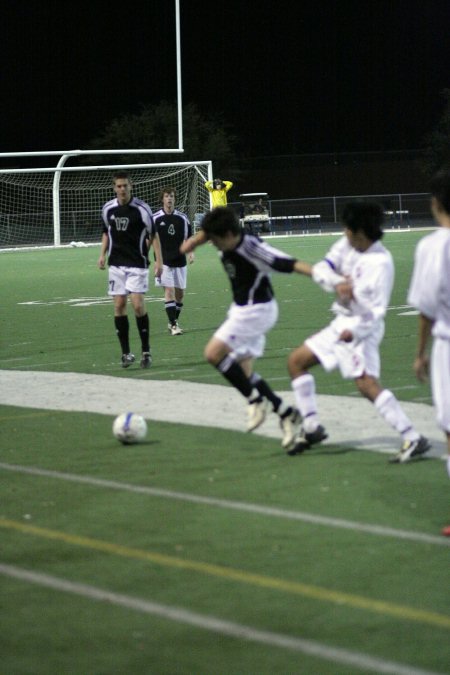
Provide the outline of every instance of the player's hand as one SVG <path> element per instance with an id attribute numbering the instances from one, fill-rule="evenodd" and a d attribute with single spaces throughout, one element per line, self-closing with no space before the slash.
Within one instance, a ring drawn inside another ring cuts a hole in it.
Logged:
<path id="1" fill-rule="evenodd" d="M 98 265 L 99 269 L 104 270 L 105 268 L 105 257 L 101 255 L 98 261 Z"/>
<path id="2" fill-rule="evenodd" d="M 346 280 L 337 284 L 335 287 L 336 294 L 341 301 L 345 303 L 351 301 L 353 298 L 353 294 L 352 285 L 350 280 Z"/>
<path id="3" fill-rule="evenodd" d="M 353 339 L 353 335 L 352 331 L 348 329 L 344 329 L 341 333 L 338 340 L 348 343 L 352 341 Z"/>
<path id="4" fill-rule="evenodd" d="M 188 257 L 189 264 L 190 264 L 194 263 L 195 257 L 193 252 L 191 252 Z"/>
<path id="5" fill-rule="evenodd" d="M 413 367 L 415 373 L 418 380 L 422 382 L 426 382 L 428 378 L 429 368 L 429 358 L 426 354 L 422 356 L 419 356 L 414 360 Z"/>
<path id="6" fill-rule="evenodd" d="M 163 270 L 163 266 L 160 264 L 156 262 L 155 263 L 154 270 L 154 274 L 155 278 L 160 278 L 162 274 Z"/>

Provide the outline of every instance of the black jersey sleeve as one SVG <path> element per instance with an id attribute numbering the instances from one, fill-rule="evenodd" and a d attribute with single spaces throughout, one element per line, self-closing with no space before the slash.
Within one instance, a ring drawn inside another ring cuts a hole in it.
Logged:
<path id="1" fill-rule="evenodd" d="M 271 266 L 275 271 L 283 273 L 291 273 L 293 272 L 296 259 L 290 258 L 279 258 L 275 257 L 273 261 Z"/>

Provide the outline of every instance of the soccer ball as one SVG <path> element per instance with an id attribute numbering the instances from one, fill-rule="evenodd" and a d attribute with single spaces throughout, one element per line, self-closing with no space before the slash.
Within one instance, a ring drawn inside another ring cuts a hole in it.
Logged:
<path id="1" fill-rule="evenodd" d="M 145 438 L 147 431 L 147 425 L 145 419 L 136 413 L 128 412 L 120 415 L 114 420 L 112 429 L 113 431 L 113 435 L 122 443 L 127 445 L 136 443 Z"/>

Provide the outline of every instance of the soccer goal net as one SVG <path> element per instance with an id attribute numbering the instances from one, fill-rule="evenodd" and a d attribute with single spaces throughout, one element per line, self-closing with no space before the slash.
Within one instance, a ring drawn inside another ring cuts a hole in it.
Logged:
<path id="1" fill-rule="evenodd" d="M 112 177 L 115 172 L 123 170 L 129 174 L 133 184 L 133 194 L 147 202 L 154 211 L 160 208 L 159 193 L 162 188 L 170 186 L 176 188 L 176 208 L 186 213 L 194 229 L 203 215 L 210 207 L 210 196 L 203 183 L 212 177 L 211 161 L 194 163 L 181 162 L 166 164 L 148 164 L 116 166 L 81 167 L 54 169 L 20 169 L 0 170 L 0 248 L 4 248 L 69 245 L 73 242 L 98 243 L 101 238 L 101 211 L 103 203 L 113 198 Z"/>

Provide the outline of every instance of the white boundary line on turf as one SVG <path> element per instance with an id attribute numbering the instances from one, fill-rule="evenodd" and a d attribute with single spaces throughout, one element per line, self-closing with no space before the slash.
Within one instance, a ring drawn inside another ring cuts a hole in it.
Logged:
<path id="1" fill-rule="evenodd" d="M 391 528 L 379 525 L 368 524 L 336 518 L 321 516 L 304 512 L 216 498 L 127 483 L 55 471 L 0 462 L 0 470 L 50 478 L 128 492 L 200 504 L 261 515 L 299 521 L 327 527 L 341 528 L 373 535 L 388 537 L 422 543 L 450 547 L 450 539 L 422 533 Z"/>
<path id="2" fill-rule="evenodd" d="M 0 248 L 0 253 L 44 251 L 52 250 L 57 251 L 65 249 L 82 248 L 90 248 L 99 246 L 99 242 L 77 242 L 78 245 L 74 246 L 71 244 L 64 244 L 57 246 L 51 245 L 14 247 L 6 248 Z M 342 235 L 342 230 L 336 229 L 336 231 L 304 232 L 300 232 L 293 234 L 285 234 L 279 233 L 261 236 L 262 239 L 280 239 L 301 237 L 300 238 L 319 236 L 318 237 L 331 235 L 333 236 Z M 417 232 L 424 231 L 433 231 L 436 227 L 432 225 L 428 226 L 388 228 L 383 229 L 385 234 L 392 233 Z M 335 227 L 338 228 L 338 223 Z"/>
<path id="3" fill-rule="evenodd" d="M 34 572 L 5 564 L 0 564 L 0 574 L 15 579 L 94 600 L 122 607 L 146 614 L 159 617 L 237 639 L 260 643 L 264 645 L 288 649 L 334 663 L 340 663 L 361 669 L 366 672 L 385 673 L 391 675 L 439 675 L 434 672 L 415 668 L 411 666 L 372 657 L 360 652 L 328 646 L 320 642 L 258 629 L 245 625 L 198 613 L 179 607 L 174 607 L 110 591 L 38 572 Z"/>
<path id="4" fill-rule="evenodd" d="M 245 432 L 244 410 L 241 397 L 229 386 L 221 384 L 210 384 L 185 380 L 159 380 L 156 370 L 149 371 L 150 378 L 135 379 L 131 377 L 121 378 L 114 375 L 94 375 L 85 373 L 57 372 L 33 370 L 0 370 L 0 404 L 31 408 L 85 412 L 115 416 L 126 410 L 131 410 L 150 420 L 161 422 L 180 423 L 201 427 L 218 427 L 222 429 Z M 380 428 L 380 419 L 376 410 L 363 397 L 347 397 L 331 395 L 318 395 L 318 403 L 331 440 L 322 444 L 324 449 L 330 443 L 376 452 L 393 454 L 399 444 L 398 434 L 389 425 L 383 424 Z M 447 454 L 442 432 L 438 429 L 431 406 L 404 401 L 403 407 L 407 415 L 414 420 L 418 430 L 430 440 L 432 447 L 427 457 L 446 458 Z M 256 430 L 255 434 L 280 440 L 280 432 L 277 415 L 269 415 L 264 424 Z M 291 389 L 280 393 L 286 403 L 294 403 L 293 393 Z M 342 414 L 347 408 L 351 399 L 352 416 Z M 158 395 L 154 395 L 155 382 L 159 382 Z M 111 396 L 112 391 L 117 392 L 117 396 Z"/>

